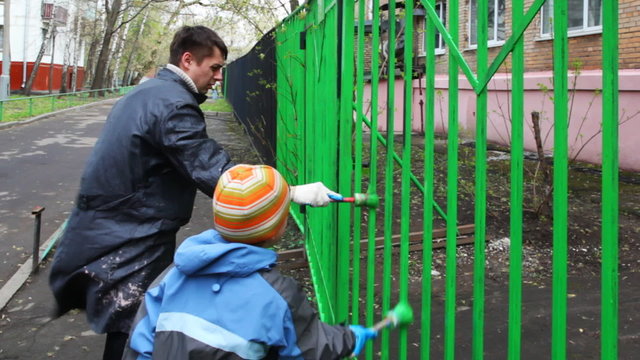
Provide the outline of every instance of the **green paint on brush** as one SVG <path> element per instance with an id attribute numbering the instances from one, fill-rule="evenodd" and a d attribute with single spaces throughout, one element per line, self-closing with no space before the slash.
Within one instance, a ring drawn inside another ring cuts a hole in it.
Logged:
<path id="1" fill-rule="evenodd" d="M 364 206 L 372 208 L 377 208 L 379 204 L 379 200 L 378 196 L 374 194 L 361 193 L 357 193 L 353 195 L 355 200 L 354 203 L 355 206 Z"/>
<path id="2" fill-rule="evenodd" d="M 387 316 L 392 318 L 394 327 L 403 327 L 408 325 L 412 323 L 414 319 L 412 307 L 408 303 L 404 302 L 399 302 L 395 308 L 391 310 Z"/>
<path id="3" fill-rule="evenodd" d="M 383 329 L 388 327 L 399 328 L 403 328 L 407 326 L 413 322 L 414 319 L 412 307 L 406 302 L 400 302 L 393 309 L 388 312 L 386 317 L 381 321 L 375 324 L 372 328 L 376 331 L 379 331 Z"/>

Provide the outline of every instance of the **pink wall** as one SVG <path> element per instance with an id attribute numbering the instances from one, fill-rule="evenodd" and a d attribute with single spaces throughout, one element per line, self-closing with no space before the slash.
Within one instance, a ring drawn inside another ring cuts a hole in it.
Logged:
<path id="1" fill-rule="evenodd" d="M 599 164 L 601 160 L 601 138 L 600 134 L 602 101 L 601 93 L 596 90 L 602 87 L 602 71 L 594 70 L 569 75 L 569 88 L 575 88 L 575 92 L 570 91 L 570 99 L 573 93 L 573 105 L 569 104 L 571 115 L 569 127 L 570 154 L 574 157 L 581 147 L 586 144 L 576 157 L 580 160 Z M 620 70 L 619 75 L 619 138 L 620 168 L 640 172 L 640 70 Z M 545 151 L 551 154 L 553 150 L 553 89 L 551 72 L 525 73 L 525 148 L 529 151 L 536 151 L 531 120 L 531 111 L 540 111 L 540 120 Z M 487 127 L 488 141 L 508 145 L 510 141 L 510 113 L 511 109 L 510 92 L 511 83 L 509 74 L 496 74 L 489 84 Z M 460 131 L 462 136 L 471 138 L 475 136 L 475 115 L 476 97 L 465 77 L 461 76 L 459 82 L 459 92 L 458 107 Z M 445 133 L 447 128 L 448 110 L 448 76 L 436 76 L 435 126 L 437 132 Z M 419 100 L 424 97 L 424 79 L 413 81 L 412 130 L 418 132 L 422 131 Z M 397 80 L 395 86 L 395 132 L 401 131 L 402 127 L 403 81 Z M 386 132 L 386 117 L 387 83 L 381 80 L 379 94 L 379 129 Z M 365 109 L 369 109 L 370 98 L 368 86 L 365 92 Z M 545 86 L 548 90 L 542 91 Z"/>

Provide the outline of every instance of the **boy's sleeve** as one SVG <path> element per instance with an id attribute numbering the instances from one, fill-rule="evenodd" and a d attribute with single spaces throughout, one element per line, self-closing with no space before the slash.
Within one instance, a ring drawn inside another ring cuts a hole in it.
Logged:
<path id="1" fill-rule="evenodd" d="M 157 320 L 159 315 L 161 305 L 164 291 L 164 282 L 148 290 L 136 316 L 122 360 L 133 360 L 152 359 L 152 354 L 154 346 L 154 340 Z"/>
<path id="2" fill-rule="evenodd" d="M 304 359 L 308 360 L 317 359 L 340 359 L 351 355 L 355 345 L 355 334 L 346 326 L 337 325 L 333 326 L 321 321 L 316 311 L 312 306 L 301 287 L 291 278 L 283 276 L 276 270 L 272 270 L 263 275 L 280 294 L 287 303 L 290 311 L 290 318 L 284 320 L 284 333 L 285 339 L 284 346 L 279 348 L 280 359 Z"/>

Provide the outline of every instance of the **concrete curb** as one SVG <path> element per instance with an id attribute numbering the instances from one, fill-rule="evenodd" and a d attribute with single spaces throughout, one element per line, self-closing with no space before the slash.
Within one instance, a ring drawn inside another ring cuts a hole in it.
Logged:
<path id="1" fill-rule="evenodd" d="M 29 258 L 26 262 L 22 264 L 16 272 L 5 284 L 0 290 L 0 310 L 1 312 L 11 299 L 24 284 L 31 274 L 32 264 L 32 258 Z M 41 246 L 39 252 L 39 259 L 42 261 L 63 233 L 68 221 L 66 219 L 58 228 Z"/>
<path id="2" fill-rule="evenodd" d="M 43 119 L 51 116 L 71 110 L 79 109 L 93 105 L 99 104 L 108 101 L 115 99 L 113 98 L 111 99 L 107 99 L 94 102 L 64 109 L 59 110 L 43 114 L 24 120 L 8 122 L 4 123 L 0 123 L 0 130 L 12 128 L 17 126 L 26 125 Z"/>

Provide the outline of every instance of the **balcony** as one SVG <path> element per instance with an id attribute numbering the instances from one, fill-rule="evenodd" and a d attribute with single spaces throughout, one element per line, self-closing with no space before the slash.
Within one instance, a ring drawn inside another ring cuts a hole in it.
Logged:
<path id="1" fill-rule="evenodd" d="M 42 3 L 42 20 L 50 21 L 53 20 L 55 21 L 56 25 L 63 26 L 67 24 L 68 13 L 67 9 L 61 6 L 57 6 L 52 3 Z"/>

